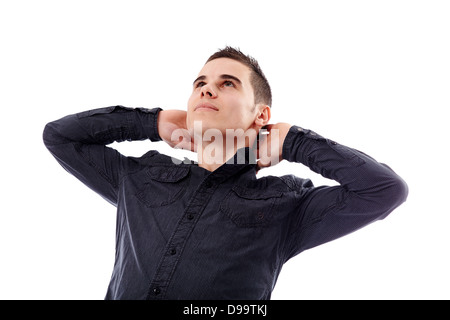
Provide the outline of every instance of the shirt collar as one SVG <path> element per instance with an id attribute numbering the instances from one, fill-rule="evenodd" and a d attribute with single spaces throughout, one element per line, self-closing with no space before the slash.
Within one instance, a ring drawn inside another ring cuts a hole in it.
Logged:
<path id="1" fill-rule="evenodd" d="M 228 160 L 225 164 L 226 165 L 235 165 L 240 166 L 245 165 L 243 166 L 252 165 L 256 165 L 257 161 L 254 153 L 249 147 L 246 147 L 238 149 L 234 156 Z"/>
<path id="2" fill-rule="evenodd" d="M 222 181 L 236 174 L 248 176 L 247 178 L 254 179 L 256 178 L 257 160 L 254 153 L 251 148 L 245 147 L 237 150 L 233 157 L 223 164 L 218 168 L 212 172 L 208 172 L 207 176 L 211 176 L 220 181 Z M 198 167 L 198 162 L 185 158 L 183 162 L 184 165 L 194 165 Z"/>
<path id="3" fill-rule="evenodd" d="M 214 171 L 213 174 L 224 177 L 229 177 L 238 173 L 242 174 L 246 173 L 250 175 L 254 178 L 256 177 L 257 160 L 253 151 L 248 147 L 238 149 L 234 156 L 221 166 Z"/>

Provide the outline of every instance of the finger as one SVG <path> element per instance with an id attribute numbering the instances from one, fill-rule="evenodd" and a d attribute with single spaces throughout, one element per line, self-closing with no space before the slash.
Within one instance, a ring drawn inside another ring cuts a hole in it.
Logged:
<path id="1" fill-rule="evenodd" d="M 173 148 L 177 149 L 188 150 L 194 152 L 198 151 L 197 150 L 196 146 L 193 142 L 186 139 L 183 139 L 183 140 L 179 142 L 174 145 L 173 144 Z"/>
<path id="2" fill-rule="evenodd" d="M 270 157 L 261 157 L 263 158 L 258 158 L 257 163 L 258 166 L 262 168 L 270 167 L 271 165 L 271 161 Z"/>
<path id="3" fill-rule="evenodd" d="M 257 161 L 257 165 L 261 168 L 271 167 L 269 166 L 271 166 L 271 162 L 270 158 L 263 158 L 265 159 L 260 159 Z"/>
<path id="4" fill-rule="evenodd" d="M 188 131 L 189 130 L 178 128 L 172 132 L 170 145 L 174 148 L 177 149 L 186 149 L 190 150 L 194 148 L 191 146 L 192 140 L 191 136 Z"/>
<path id="5" fill-rule="evenodd" d="M 274 124 L 268 124 L 264 126 L 260 129 L 266 129 L 270 134 L 270 131 L 272 128 Z"/>

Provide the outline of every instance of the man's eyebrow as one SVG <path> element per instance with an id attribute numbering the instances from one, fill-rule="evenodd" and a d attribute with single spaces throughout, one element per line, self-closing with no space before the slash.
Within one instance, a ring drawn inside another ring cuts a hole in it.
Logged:
<path id="1" fill-rule="evenodd" d="M 206 76 L 202 75 L 203 76 L 200 76 L 196 79 L 194 80 L 193 85 L 197 82 L 201 80 L 205 80 L 206 78 Z"/>
<path id="2" fill-rule="evenodd" d="M 224 74 L 223 74 L 219 77 L 222 79 L 231 79 L 235 81 L 236 83 L 241 84 L 242 84 L 241 80 L 236 77 L 232 75 Z"/>
<path id="3" fill-rule="evenodd" d="M 242 84 L 241 80 L 238 78 L 232 75 L 227 74 L 223 74 L 219 76 L 221 77 L 219 78 L 224 79 L 230 79 L 235 81 L 236 83 L 241 84 Z M 193 84 L 194 84 L 199 81 L 207 79 L 205 75 L 201 75 L 203 76 L 200 76 L 196 79 L 194 80 Z"/>

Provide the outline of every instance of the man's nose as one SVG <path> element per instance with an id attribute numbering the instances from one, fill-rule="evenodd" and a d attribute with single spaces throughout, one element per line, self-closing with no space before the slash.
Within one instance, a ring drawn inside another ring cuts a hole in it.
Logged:
<path id="1" fill-rule="evenodd" d="M 211 87 L 207 84 L 202 87 L 201 93 L 202 97 L 216 98 L 217 97 L 216 93 L 213 89 L 212 87 Z"/>

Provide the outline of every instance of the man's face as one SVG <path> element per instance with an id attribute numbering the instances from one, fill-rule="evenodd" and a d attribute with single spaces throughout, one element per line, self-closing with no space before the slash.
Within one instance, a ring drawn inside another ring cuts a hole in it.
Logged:
<path id="1" fill-rule="evenodd" d="M 203 132 L 208 129 L 218 129 L 224 134 L 227 129 L 242 129 L 245 131 L 251 128 L 255 129 L 254 125 L 257 109 L 254 102 L 254 94 L 250 79 L 251 72 L 249 68 L 240 62 L 227 58 L 219 58 L 206 63 L 193 84 L 193 92 L 188 102 L 187 115 L 187 127 L 190 132 L 193 130 L 195 121 L 201 121 Z"/>

